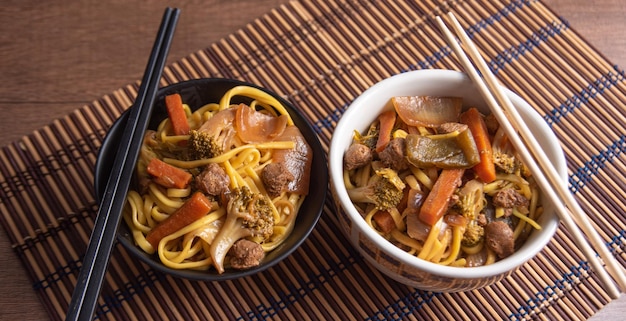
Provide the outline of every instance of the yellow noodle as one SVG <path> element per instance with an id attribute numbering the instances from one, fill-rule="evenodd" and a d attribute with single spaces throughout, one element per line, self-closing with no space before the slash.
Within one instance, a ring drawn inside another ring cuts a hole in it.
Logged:
<path id="1" fill-rule="evenodd" d="M 241 95 L 245 96 L 252 97 L 257 101 L 270 106 L 274 108 L 280 114 L 290 116 L 286 110 L 282 104 L 272 96 L 256 88 L 251 87 L 247 86 L 238 86 L 233 88 L 226 92 L 220 101 L 220 109 L 224 109 L 229 108 L 231 104 L 230 100 L 235 96 Z M 294 125 L 293 120 L 289 116 L 288 121 L 288 125 Z M 268 112 L 269 111 L 273 113 L 274 111 L 268 108 Z"/>
<path id="2" fill-rule="evenodd" d="M 152 246 L 145 238 L 145 234 L 140 230 L 136 228 L 131 228 L 131 233 L 135 242 L 135 244 L 139 247 L 145 252 L 149 254 L 154 254 L 155 250 Z M 123 217 L 125 222 L 129 227 L 132 226 L 132 220 L 127 213 L 124 213 Z"/>
<path id="3" fill-rule="evenodd" d="M 432 187 L 434 183 L 428 175 L 421 169 L 417 167 L 413 166 L 409 166 L 410 169 L 416 179 L 425 186 L 428 190 L 432 189 Z"/>
<path id="4" fill-rule="evenodd" d="M 404 180 L 405 180 L 406 184 L 412 189 L 417 190 L 421 190 L 421 188 L 417 180 L 414 175 L 407 175 Z"/>
<path id="5" fill-rule="evenodd" d="M 513 211 L 513 215 L 519 218 L 520 220 L 525 222 L 532 226 L 534 228 L 538 230 L 542 229 L 541 228 L 541 226 L 535 221 L 527 216 L 523 214 L 518 210 L 514 208 Z"/>
<path id="6" fill-rule="evenodd" d="M 399 212 L 397 208 L 392 208 L 388 210 L 388 212 L 394 221 L 396 228 L 401 231 L 405 231 L 406 229 L 406 225 L 401 214 Z"/>
<path id="7" fill-rule="evenodd" d="M 529 217 L 535 220 L 539 218 L 540 214 L 537 213 L 538 209 L 538 205 L 539 199 L 538 195 L 539 195 L 538 189 L 535 187 L 531 188 L 532 196 L 529 201 Z"/>
<path id="8" fill-rule="evenodd" d="M 364 218 L 366 222 L 369 226 L 373 228 L 380 234 L 382 234 L 381 232 L 376 229 L 374 224 L 372 221 L 373 216 L 378 210 L 375 208 L 374 208 L 368 212 L 367 213 Z"/>
<path id="9" fill-rule="evenodd" d="M 513 174 L 502 174 L 498 173 L 496 176 L 497 179 L 511 182 L 519 186 L 528 185 L 529 183 L 520 176 Z"/>
<path id="10" fill-rule="evenodd" d="M 160 208 L 164 209 L 164 211 L 171 214 L 173 212 L 183 204 L 183 201 L 179 199 L 170 198 L 166 195 L 163 192 L 156 184 L 151 183 L 148 186 L 150 194 L 154 199 L 154 201 L 158 204 Z"/>
<path id="11" fill-rule="evenodd" d="M 449 254 L 446 260 L 439 263 L 445 265 L 449 265 L 453 263 L 457 258 L 459 254 L 461 247 L 461 242 L 464 232 L 464 228 L 459 226 L 452 226 L 452 242 L 450 247 L 451 249 Z"/>
<path id="12" fill-rule="evenodd" d="M 137 199 L 138 193 L 131 191 L 135 195 L 132 195 L 128 198 L 127 205 L 124 209 L 123 216 L 124 221 L 130 228 L 133 236 L 137 245 L 148 254 L 154 253 L 154 250 L 150 244 L 145 238 L 145 233 L 147 233 L 144 225 L 138 222 L 146 220 L 139 218 L 144 216 L 142 209 L 141 203 L 141 199 Z"/>
<path id="13" fill-rule="evenodd" d="M 421 252 L 419 253 L 418 257 L 422 259 L 427 259 L 427 257 L 432 256 L 431 251 L 433 251 L 433 248 L 435 244 L 438 240 L 437 239 L 440 232 L 441 220 L 440 220 L 432 226 L 424 243 L 424 245 Z"/>
<path id="14" fill-rule="evenodd" d="M 192 113 L 189 119 L 190 128 L 198 128 L 205 122 L 212 117 L 213 113 L 219 110 L 219 104 L 207 104 L 201 107 Z"/>
<path id="15" fill-rule="evenodd" d="M 246 166 L 244 169 L 244 174 L 247 175 L 247 179 L 249 180 L 249 185 L 254 185 L 257 192 L 266 195 L 268 194 L 263 183 L 261 178 L 256 171 L 254 167 L 250 166 Z"/>
<path id="16" fill-rule="evenodd" d="M 527 225 L 526 221 L 522 220 L 520 220 L 516 226 L 513 232 L 513 239 L 516 241 L 525 229 Z"/>
<path id="17" fill-rule="evenodd" d="M 191 192 L 191 187 L 186 187 L 188 188 L 180 188 L 182 189 L 174 188 L 168 188 L 166 192 L 166 195 L 171 198 L 184 198 L 190 196 Z"/>
<path id="18" fill-rule="evenodd" d="M 461 258 L 457 260 L 450 264 L 450 266 L 457 267 L 465 267 L 467 264 L 467 260 L 465 258 Z"/>
<path id="19" fill-rule="evenodd" d="M 495 263 L 496 259 L 496 256 L 494 252 L 488 249 L 487 252 L 487 257 L 485 261 L 484 265 L 489 265 Z"/>
<path id="20" fill-rule="evenodd" d="M 163 212 L 162 212 L 157 203 L 155 202 L 153 207 L 150 210 L 147 215 L 147 217 L 151 218 L 153 222 L 154 223 L 149 226 L 153 227 L 159 223 L 160 222 L 166 219 L 171 214 Z"/>
<path id="21" fill-rule="evenodd" d="M 287 225 L 292 223 L 291 221 L 295 219 L 296 215 L 292 215 L 295 213 L 295 208 L 299 202 L 299 200 L 290 200 L 285 197 L 285 195 L 281 195 L 278 199 L 274 199 L 272 202 L 276 207 L 280 217 L 276 224 L 283 225 Z"/>
<path id="22" fill-rule="evenodd" d="M 451 238 L 451 234 L 450 229 L 445 229 L 443 238 L 441 240 L 437 239 L 435 240 L 433 249 L 427 259 L 428 260 L 432 262 L 439 263 L 447 248 L 449 244 Z"/>
<path id="23" fill-rule="evenodd" d="M 273 150 L 271 149 L 266 149 L 264 153 L 261 153 L 261 157 L 259 160 L 260 163 L 264 163 L 271 162 L 273 155 Z"/>
<path id="24" fill-rule="evenodd" d="M 409 247 L 414 252 L 422 251 L 423 245 L 421 242 L 410 237 L 407 234 L 397 230 L 398 229 L 393 229 L 390 234 L 393 238 L 398 242 L 403 245 Z M 407 251 L 410 252 L 412 251 Z"/>
<path id="25" fill-rule="evenodd" d="M 371 167 L 369 166 L 364 166 L 356 170 L 355 175 L 356 177 L 354 181 L 355 186 L 358 187 L 366 186 L 371 178 L 372 178 L 371 171 Z"/>
<path id="26" fill-rule="evenodd" d="M 225 161 L 223 164 L 225 168 L 225 170 L 230 179 L 231 187 L 233 189 L 245 187 L 247 187 L 246 183 L 243 179 L 232 166 L 231 166 L 229 161 Z"/>
<path id="27" fill-rule="evenodd" d="M 443 254 L 444 249 L 445 251 L 445 244 L 436 238 L 433 243 L 433 245 L 429 253 L 428 254 L 425 258 L 427 260 L 436 263 L 440 260 L 439 259 Z"/>
<path id="28" fill-rule="evenodd" d="M 143 203 L 141 197 L 138 193 L 134 191 L 130 191 L 128 197 L 127 201 L 130 208 L 130 216 L 132 221 L 132 225 L 137 229 L 142 232 L 146 233 L 152 228 L 148 224 L 148 219 L 147 221 L 146 216 L 142 211 L 142 205 Z"/>
<path id="29" fill-rule="evenodd" d="M 243 150 L 228 160 L 234 168 L 239 169 L 245 167 L 254 166 L 258 166 L 259 161 L 260 157 L 260 151 L 255 148 L 251 148 Z"/>
<path id="30" fill-rule="evenodd" d="M 345 170 L 343 172 L 343 177 L 344 183 L 346 187 L 346 189 L 352 189 L 356 187 L 352 183 L 349 176 L 349 171 Z"/>

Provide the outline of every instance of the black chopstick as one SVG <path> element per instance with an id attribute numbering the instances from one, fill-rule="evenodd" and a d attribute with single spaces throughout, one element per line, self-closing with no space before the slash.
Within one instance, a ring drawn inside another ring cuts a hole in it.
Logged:
<path id="1" fill-rule="evenodd" d="M 134 105 L 130 110 L 125 129 L 122 137 L 99 209 L 89 243 L 69 306 L 66 320 L 92 320 L 114 243 L 130 183 L 143 139 L 143 135 L 147 128 L 162 73 L 173 37 L 180 10 L 175 8 L 166 8 Z"/>

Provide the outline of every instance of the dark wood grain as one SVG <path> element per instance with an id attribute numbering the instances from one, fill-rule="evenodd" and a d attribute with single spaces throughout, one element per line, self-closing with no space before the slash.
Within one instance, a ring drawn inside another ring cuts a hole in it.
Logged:
<path id="1" fill-rule="evenodd" d="M 116 89 L 140 79 L 164 9 L 172 1 L 150 0 L 111 0 L 70 2 L 58 0 L 38 1 L 30 0 L 4 1 L 0 13 L 0 69 L 0 145 L 3 146 Z M 237 30 L 272 9 L 288 2 L 284 0 L 192 0 L 176 5 L 183 10 L 168 61 L 174 61 L 203 48 Z M 544 0 L 543 2 L 570 23 L 571 27 L 614 64 L 626 67 L 626 35 L 623 30 L 626 19 L 626 4 L 621 0 Z M 10 247 L 16 242 L 10 241 L 4 230 L 0 227 L 0 320 L 46 320 L 47 316 L 28 279 L 25 270 Z M 626 302 L 624 298 L 610 304 L 595 318 L 606 320 L 621 317 L 626 310 Z"/>

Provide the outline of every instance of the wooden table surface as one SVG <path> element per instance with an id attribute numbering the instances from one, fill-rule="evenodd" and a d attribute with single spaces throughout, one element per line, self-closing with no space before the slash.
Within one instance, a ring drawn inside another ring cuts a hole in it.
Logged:
<path id="1" fill-rule="evenodd" d="M 229 0 L 187 1 L 183 4 L 157 0 L 110 0 L 69 2 L 58 0 L 37 1 L 31 0 L 4 2 L 0 11 L 0 85 L 0 146 L 4 146 L 66 114 L 123 86 L 141 79 L 160 19 L 166 6 L 177 6 L 183 10 L 168 60 L 172 62 L 203 48 L 242 27 L 272 9 L 288 2 L 287 0 Z M 623 30 L 626 19 L 626 3 L 622 0 L 543 0 L 543 2 L 570 23 L 571 28 L 575 30 L 612 63 L 622 68 L 626 68 L 626 34 Z M 0 227 L 0 320 L 46 320 L 47 316 L 35 293 L 23 267 L 13 252 L 6 232 Z M 613 301 L 592 318 L 606 320 L 621 319 L 626 310 L 626 295 L 619 300 Z"/>

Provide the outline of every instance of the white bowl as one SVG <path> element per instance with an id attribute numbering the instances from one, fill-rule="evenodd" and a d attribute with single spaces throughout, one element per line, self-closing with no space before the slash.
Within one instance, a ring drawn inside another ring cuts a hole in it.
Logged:
<path id="1" fill-rule="evenodd" d="M 463 97 L 464 108 L 475 107 L 487 115 L 489 110 L 478 91 L 467 76 L 460 72 L 448 70 L 420 70 L 395 75 L 376 84 L 361 94 L 349 107 L 343 115 L 335 128 L 331 142 L 329 154 L 329 166 L 331 189 L 338 213 L 340 224 L 351 242 L 369 263 L 388 276 L 404 284 L 425 290 L 439 292 L 454 292 L 471 290 L 489 285 L 501 280 L 540 252 L 553 236 L 558 226 L 558 218 L 551 203 L 543 200 L 544 212 L 538 221 L 543 229 L 533 231 L 522 247 L 512 255 L 493 264 L 479 267 L 455 267 L 443 266 L 420 259 L 407 253 L 386 240 L 369 226 L 358 212 L 348 196 L 343 180 L 343 155 L 351 144 L 354 130 L 365 131 L 381 112 L 394 107 L 388 104 L 392 96 L 426 95 Z M 508 89 L 507 94 L 542 146 L 563 179 L 563 185 L 567 182 L 566 162 L 558 140 L 546 123 L 530 105 Z"/>

